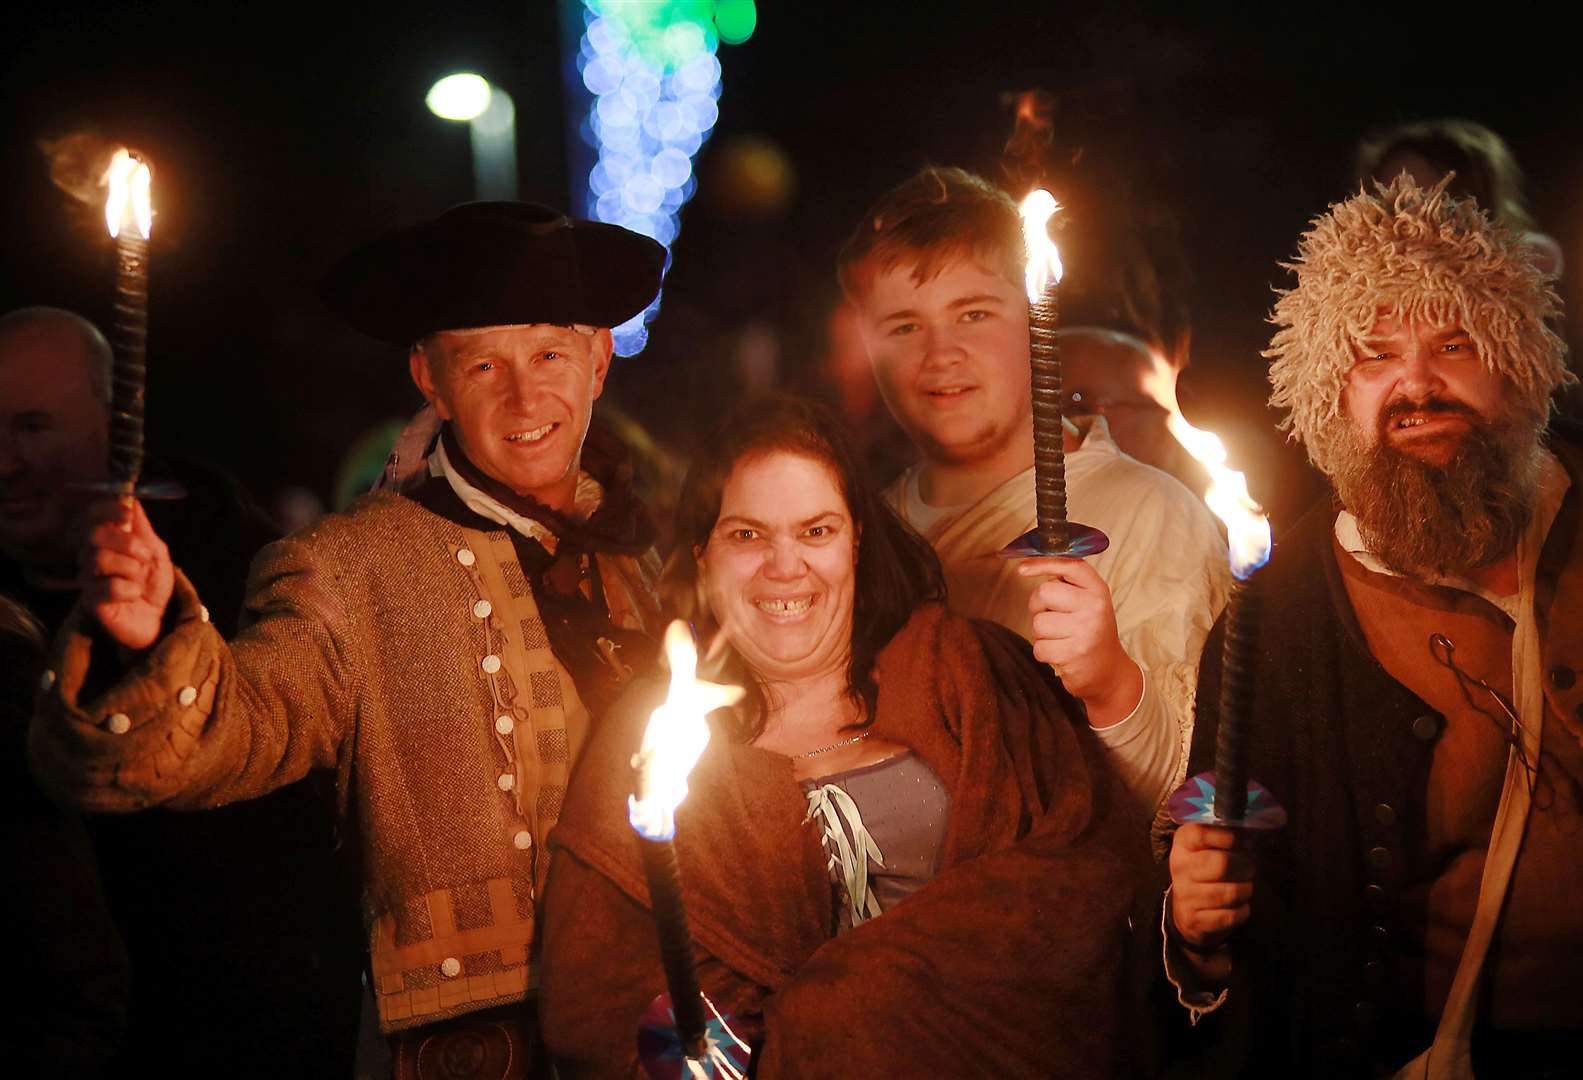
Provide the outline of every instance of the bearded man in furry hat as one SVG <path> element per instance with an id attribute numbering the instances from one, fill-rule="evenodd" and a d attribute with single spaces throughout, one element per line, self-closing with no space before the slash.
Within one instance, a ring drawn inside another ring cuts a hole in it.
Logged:
<path id="1" fill-rule="evenodd" d="M 1287 807 L 1290 825 L 1255 844 L 1233 830 L 1189 824 L 1175 833 L 1152 956 L 1165 958 L 1160 1009 L 1175 1042 L 1165 1060 L 1190 1075 L 1576 1076 L 1583 1016 L 1583 724 L 1583 453 L 1576 430 L 1550 421 L 1552 391 L 1573 380 L 1551 324 L 1560 303 L 1521 236 L 1439 185 L 1425 192 L 1405 176 L 1333 207 L 1305 233 L 1274 312 L 1270 398 L 1336 493 L 1291 530 L 1253 584 L 1269 596 L 1255 650 L 1250 770 Z M 1211 768 L 1218 724 L 1220 628 L 1206 646 L 1190 772 Z"/>
<path id="2" fill-rule="evenodd" d="M 532 999 L 537 986 L 536 910 L 569 771 L 599 713 L 646 658 L 656 616 L 652 530 L 632 493 L 621 447 L 589 424 L 612 359 L 611 327 L 643 310 L 658 289 L 664 250 L 646 236 L 519 203 L 478 203 L 380 238 L 344 259 L 323 286 L 326 303 L 361 330 L 408 351 L 410 374 L 442 424 L 408 484 L 369 497 L 260 553 L 248 584 L 251 625 L 227 642 L 137 503 L 103 505 L 83 555 L 84 596 L 56 642 L 30 738 L 35 772 L 58 795 L 88 810 L 125 811 L 156 805 L 195 810 L 259 796 L 317 769 L 335 770 L 344 813 L 358 837 L 373 993 L 381 1029 L 392 1038 L 394 1076 L 499 1079 L 549 1075 L 549 1062 L 536 1053 Z"/>

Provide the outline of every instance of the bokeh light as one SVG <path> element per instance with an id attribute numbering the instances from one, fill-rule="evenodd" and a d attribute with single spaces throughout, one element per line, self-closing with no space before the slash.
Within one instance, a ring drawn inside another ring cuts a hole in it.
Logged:
<path id="1" fill-rule="evenodd" d="M 755 0 L 717 0 L 714 15 L 715 23 L 721 42 L 728 44 L 740 44 L 748 40 L 756 27 L 757 17 Z"/>
<path id="2" fill-rule="evenodd" d="M 698 187 L 692 161 L 717 123 L 722 71 L 715 52 L 720 42 L 735 44 L 748 40 L 757 24 L 754 0 L 647 0 L 641 4 L 614 0 L 583 0 L 585 31 L 579 43 L 576 62 L 583 86 L 592 97 L 580 131 L 599 156 L 587 179 L 586 212 L 592 217 L 640 232 L 670 248 L 680 229 L 679 213 Z M 631 355 L 641 351 L 661 300 L 658 296 L 644 312 L 613 330 L 617 354 Z"/>
<path id="3" fill-rule="evenodd" d="M 492 93 L 490 85 L 483 77 L 472 73 L 457 73 L 442 78 L 433 85 L 426 96 L 426 104 L 435 115 L 443 119 L 462 122 L 472 121 L 482 115 L 490 105 Z"/>

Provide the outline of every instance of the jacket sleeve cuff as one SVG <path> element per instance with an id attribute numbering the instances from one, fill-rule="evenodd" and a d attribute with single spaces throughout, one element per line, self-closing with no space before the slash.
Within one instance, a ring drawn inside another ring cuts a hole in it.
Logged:
<path id="1" fill-rule="evenodd" d="M 1109 754 L 1113 767 L 1147 819 L 1152 819 L 1157 808 L 1173 788 L 1174 778 L 1179 771 L 1182 754 L 1179 726 L 1169 706 L 1160 694 L 1156 674 L 1140 666 L 1144 674 L 1144 688 L 1138 704 L 1128 717 L 1109 727 L 1091 729 Z"/>
<path id="2" fill-rule="evenodd" d="M 1163 969 L 1166 978 L 1174 990 L 1178 1004 L 1188 1010 L 1191 1024 L 1195 1026 L 1207 1015 L 1219 1009 L 1228 999 L 1229 989 L 1214 990 L 1203 988 L 1171 932 L 1169 923 L 1170 915 L 1171 889 L 1167 886 L 1162 903 L 1160 930 Z"/>
<path id="3" fill-rule="evenodd" d="M 178 569 L 161 639 L 117 674 L 107 690 L 88 690 L 105 684 L 99 668 L 116 663 L 83 609 L 75 609 L 57 639 L 45 673 L 30 736 L 30 753 L 38 780 L 67 803 L 89 810 L 122 811 L 158 804 L 182 790 L 202 732 L 213 710 L 224 644 L 189 580 Z"/>

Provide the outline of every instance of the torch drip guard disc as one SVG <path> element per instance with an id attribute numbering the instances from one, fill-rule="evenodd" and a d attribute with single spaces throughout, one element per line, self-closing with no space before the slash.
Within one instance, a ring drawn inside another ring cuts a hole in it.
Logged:
<path id="1" fill-rule="evenodd" d="M 1083 558 L 1101 553 L 1109 547 L 1109 540 L 1106 534 L 1095 528 L 1075 522 L 1067 522 L 1067 541 L 1065 545 L 1053 547 L 1047 545 L 1038 529 L 1033 529 L 1014 540 L 999 551 L 998 556 L 1007 559 L 1018 559 L 1038 557 L 1056 557 Z"/>
<path id="2" fill-rule="evenodd" d="M 133 490 L 134 497 L 141 501 L 177 501 L 187 498 L 187 492 L 184 486 L 174 481 L 140 482 Z M 122 496 L 124 492 L 123 484 L 115 481 L 95 481 L 69 484 L 70 490 L 101 495 L 113 498 Z"/>
<path id="3" fill-rule="evenodd" d="M 674 1014 L 669 993 L 661 993 L 652 1001 L 639 1020 L 637 1039 L 639 1058 L 647 1075 L 657 1080 L 682 1080 L 691 1076 L 675 1024 Z M 723 1060 L 739 1077 L 746 1075 L 752 1052 L 740 1043 L 729 1027 L 730 1014 L 719 1012 L 705 996 L 708 1014 L 705 1037 L 709 1052 L 707 1060 L 695 1062 L 708 1077 L 729 1080 L 732 1075 L 716 1061 Z"/>
<path id="4" fill-rule="evenodd" d="M 1287 813 L 1266 788 L 1254 780 L 1248 780 L 1248 796 L 1244 815 L 1236 820 L 1216 816 L 1214 810 L 1215 776 L 1213 771 L 1206 771 L 1189 778 L 1169 798 L 1167 805 L 1172 820 L 1179 824 L 1195 823 L 1260 831 L 1269 831 L 1284 827 L 1287 822 Z"/>

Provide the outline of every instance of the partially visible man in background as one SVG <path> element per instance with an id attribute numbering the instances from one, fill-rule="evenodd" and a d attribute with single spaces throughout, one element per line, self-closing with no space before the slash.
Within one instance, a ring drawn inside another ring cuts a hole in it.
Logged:
<path id="1" fill-rule="evenodd" d="M 345 944 L 355 927 L 355 895 L 333 857 L 332 806 L 325 792 L 298 784 L 262 802 L 199 817 L 162 811 L 135 817 L 91 815 L 82 820 L 91 843 L 74 869 L 76 888 L 91 893 L 102 880 L 102 895 L 58 897 L 56 904 L 81 909 L 89 923 L 95 907 L 106 906 L 132 963 L 125 1040 L 111 1067 L 171 1077 L 210 1075 L 217 1069 L 257 1076 L 280 1075 L 329 1060 L 350 1070 L 355 1034 L 357 952 Z M 64 310 L 36 306 L 0 316 L 0 590 L 48 636 L 60 628 L 77 599 L 87 484 L 107 477 L 111 352 L 102 334 L 87 320 Z M 189 492 L 184 500 L 153 505 L 152 515 L 202 589 L 217 623 L 233 628 L 239 618 L 248 562 L 274 531 L 232 481 L 210 468 L 186 462 L 174 475 Z M 41 652 L 23 657 L 34 676 L 25 686 L 7 680 L 4 714 L 14 724 L 25 723 L 43 665 Z M 38 906 L 35 925 L 17 928 L 19 935 L 48 934 L 49 907 Z M 20 769 L 23 732 L 13 729 L 2 744 Z M 76 827 L 40 809 L 40 821 L 76 835 Z"/>

